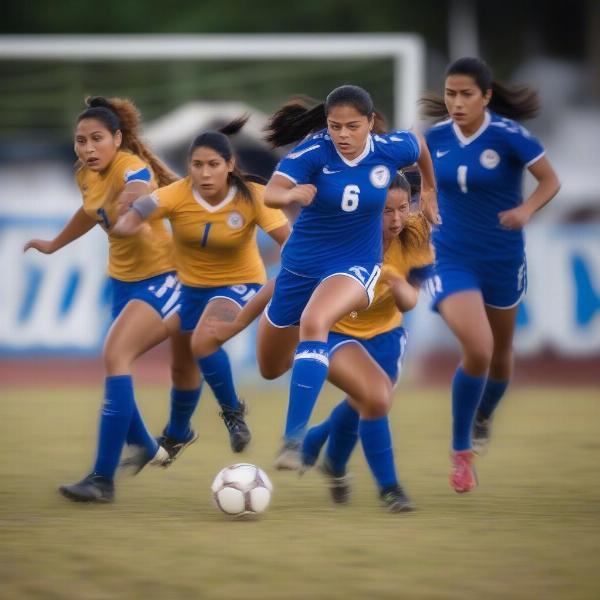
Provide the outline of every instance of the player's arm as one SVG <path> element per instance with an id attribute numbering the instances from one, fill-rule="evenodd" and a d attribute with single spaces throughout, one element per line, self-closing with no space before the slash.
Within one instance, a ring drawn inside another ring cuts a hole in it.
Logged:
<path id="1" fill-rule="evenodd" d="M 154 195 L 150 194 L 139 197 L 133 201 L 130 207 L 120 216 L 115 224 L 110 230 L 111 234 L 117 237 L 128 237 L 134 235 L 138 232 L 145 222 L 158 208 L 158 202 Z"/>
<path id="2" fill-rule="evenodd" d="M 440 220 L 437 202 L 437 198 L 436 185 L 433 165 L 429 149 L 423 136 L 419 131 L 414 130 L 413 133 L 417 138 L 419 145 L 420 154 L 417 163 L 420 172 L 421 178 L 420 210 L 429 222 L 433 224 L 439 224 Z"/>
<path id="3" fill-rule="evenodd" d="M 316 187 L 311 184 L 304 184 L 298 185 L 289 178 L 275 172 L 265 187 L 264 198 L 265 205 L 271 208 L 284 208 L 295 202 L 303 206 L 311 204 L 316 193 Z"/>
<path id="4" fill-rule="evenodd" d="M 268 281 L 247 303 L 237 315 L 234 321 L 230 322 L 221 321 L 215 317 L 207 319 L 206 324 L 199 333 L 196 345 L 196 349 L 200 358 L 206 357 L 214 352 L 224 343 L 248 327 L 263 311 L 272 297 L 274 288 L 275 279 Z"/>
<path id="5" fill-rule="evenodd" d="M 404 313 L 409 311 L 417 305 L 419 286 L 411 284 L 407 279 L 396 274 L 390 270 L 383 269 L 381 277 L 382 281 L 386 283 L 399 311 Z"/>
<path id="6" fill-rule="evenodd" d="M 276 228 L 272 230 L 267 232 L 270 237 L 281 247 L 287 240 L 291 232 L 291 229 L 288 222 L 284 225 Z"/>
<path id="7" fill-rule="evenodd" d="M 510 229 L 519 229 L 525 226 L 535 212 L 547 204 L 558 192 L 561 185 L 557 175 L 547 158 L 544 156 L 529 166 L 529 170 L 536 179 L 538 183 L 532 194 L 519 206 L 513 209 L 503 211 L 498 214 L 501 226 Z"/>
<path id="8" fill-rule="evenodd" d="M 85 213 L 82 206 L 73 216 L 58 235 L 52 240 L 31 239 L 24 246 L 23 250 L 24 252 L 31 248 L 35 249 L 45 254 L 51 254 L 62 248 L 85 234 L 93 228 L 97 222 Z"/>

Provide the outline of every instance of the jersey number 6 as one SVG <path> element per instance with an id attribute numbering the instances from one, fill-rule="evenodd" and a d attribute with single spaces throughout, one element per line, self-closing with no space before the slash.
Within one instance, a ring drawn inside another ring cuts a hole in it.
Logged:
<path id="1" fill-rule="evenodd" d="M 341 207 L 345 212 L 353 212 L 358 208 L 360 188 L 356 185 L 347 185 L 344 189 L 342 198 Z"/>

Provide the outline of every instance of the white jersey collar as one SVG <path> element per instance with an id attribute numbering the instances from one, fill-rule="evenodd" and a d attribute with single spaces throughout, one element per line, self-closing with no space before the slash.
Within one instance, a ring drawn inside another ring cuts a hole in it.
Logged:
<path id="1" fill-rule="evenodd" d="M 372 151 L 373 147 L 373 141 L 372 136 L 373 135 L 369 134 L 365 146 L 364 150 L 358 156 L 351 160 L 344 157 L 339 151 L 332 139 L 331 141 L 338 155 L 345 164 L 352 167 L 356 166 Z"/>
<path id="2" fill-rule="evenodd" d="M 488 127 L 491 121 L 491 116 L 488 110 L 486 110 L 484 116 L 484 120 L 481 126 L 475 133 L 470 136 L 466 136 L 461 132 L 459 126 L 454 122 L 452 122 L 452 128 L 456 136 L 460 142 L 464 145 L 468 145 L 477 139 Z"/>
<path id="3" fill-rule="evenodd" d="M 237 186 L 230 186 L 229 190 L 225 198 L 217 205 L 213 205 L 206 201 L 192 185 L 192 193 L 194 198 L 199 205 L 209 212 L 213 213 L 218 211 L 231 202 L 237 193 Z"/>

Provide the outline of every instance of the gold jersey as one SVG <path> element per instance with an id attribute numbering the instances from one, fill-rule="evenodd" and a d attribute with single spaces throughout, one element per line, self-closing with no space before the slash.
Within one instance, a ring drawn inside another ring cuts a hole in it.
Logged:
<path id="1" fill-rule="evenodd" d="M 401 325 L 403 317 L 396 304 L 388 285 L 380 278 L 376 285 L 373 300 L 368 309 L 351 313 L 335 324 L 331 331 L 345 334 L 364 339 L 368 339 L 391 330 Z M 408 226 L 413 226 L 417 232 L 415 238 L 423 241 L 419 243 L 403 245 L 399 238 L 393 239 L 384 256 L 382 267 L 383 274 L 387 271 L 396 276 L 406 278 L 412 269 L 426 266 L 432 263 L 434 259 L 433 250 L 430 243 L 428 226 L 422 218 L 410 216 Z"/>
<path id="2" fill-rule="evenodd" d="M 152 216 L 168 218 L 171 223 L 175 248 L 175 262 L 179 279 L 186 285 L 197 287 L 217 287 L 249 283 L 265 283 L 266 271 L 258 250 L 256 239 L 256 225 L 268 232 L 287 224 L 287 219 L 281 210 L 266 207 L 263 200 L 264 185 L 248 182 L 253 201 L 245 200 L 232 185 L 227 195 L 219 204 L 212 206 L 193 188 L 190 176 L 152 193 L 159 209 Z"/>
<path id="3" fill-rule="evenodd" d="M 172 258 L 172 240 L 163 222 L 157 220 L 132 237 L 120 238 L 111 235 L 109 229 L 118 219 L 117 199 L 127 184 L 136 181 L 143 181 L 148 183 L 152 189 L 156 188 L 154 178 L 148 166 L 138 156 L 126 151 L 118 151 L 110 166 L 103 172 L 95 172 L 84 166 L 77 171 L 76 178 L 83 200 L 83 208 L 86 214 L 97 222 L 107 233 L 109 241 L 109 253 L 108 272 L 111 277 L 127 282 L 138 281 L 174 270 Z"/>

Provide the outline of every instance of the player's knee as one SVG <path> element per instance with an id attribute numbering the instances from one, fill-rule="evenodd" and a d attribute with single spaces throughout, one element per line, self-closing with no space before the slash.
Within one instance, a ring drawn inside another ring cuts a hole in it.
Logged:
<path id="1" fill-rule="evenodd" d="M 320 315 L 313 311 L 302 314 L 300 322 L 300 335 L 302 339 L 309 340 L 322 339 L 320 338 L 326 337 L 331 325 L 323 319 L 322 315 Z"/>
<path id="2" fill-rule="evenodd" d="M 492 358 L 493 351 L 491 342 L 487 344 L 484 340 L 465 346 L 464 351 L 464 359 L 465 365 L 470 372 L 475 372 L 483 374 L 489 370 Z"/>
<path id="3" fill-rule="evenodd" d="M 364 418 L 373 419 L 382 417 L 388 414 L 391 408 L 392 396 L 392 386 L 388 381 L 371 384 L 365 395 L 364 401 L 360 403 L 361 405 L 361 414 Z"/>
<path id="4" fill-rule="evenodd" d="M 130 355 L 121 348 L 115 345 L 107 344 L 104 349 L 103 354 L 103 359 L 105 371 L 109 375 L 116 375 L 125 373 L 130 371 L 132 362 L 134 357 Z"/>
<path id="5" fill-rule="evenodd" d="M 272 359 L 268 360 L 261 359 L 261 357 L 257 356 L 257 362 L 261 376 L 265 379 L 269 380 L 273 380 L 281 376 L 289 369 L 289 365 L 287 365 L 280 361 L 275 363 Z"/>

